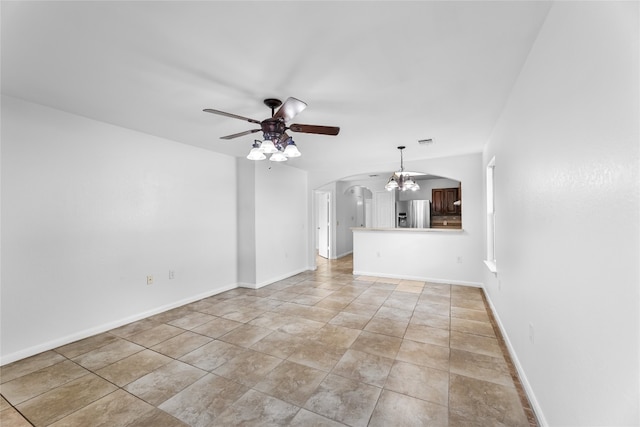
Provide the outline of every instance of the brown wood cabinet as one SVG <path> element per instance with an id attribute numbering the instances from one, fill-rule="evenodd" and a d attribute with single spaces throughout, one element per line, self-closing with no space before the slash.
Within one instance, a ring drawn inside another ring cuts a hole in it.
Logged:
<path id="1" fill-rule="evenodd" d="M 457 215 L 453 215 L 451 216 L 437 216 L 431 218 L 431 228 L 454 229 L 462 229 L 461 216 Z"/>
<path id="2" fill-rule="evenodd" d="M 459 198 L 459 188 L 445 188 L 441 189 L 432 189 L 432 216 L 459 215 L 461 214 L 460 206 L 453 203 L 460 199 Z"/>
<path id="3" fill-rule="evenodd" d="M 460 199 L 460 188 L 443 188 L 441 189 L 432 189 L 432 197 L 431 228 L 462 229 L 461 214 L 461 206 L 453 204 Z"/>

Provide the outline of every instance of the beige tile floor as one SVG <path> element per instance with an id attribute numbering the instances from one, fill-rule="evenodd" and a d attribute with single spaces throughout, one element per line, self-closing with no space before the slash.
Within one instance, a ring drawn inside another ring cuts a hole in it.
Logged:
<path id="1" fill-rule="evenodd" d="M 352 259 L 347 257 L 337 261 L 319 260 L 319 268 L 256 290 L 236 289 L 1 367 L 0 372 L 0 426 L 258 426 L 277 425 L 308 426 L 530 426 L 536 423 L 480 289 L 459 286 L 351 275 Z"/>

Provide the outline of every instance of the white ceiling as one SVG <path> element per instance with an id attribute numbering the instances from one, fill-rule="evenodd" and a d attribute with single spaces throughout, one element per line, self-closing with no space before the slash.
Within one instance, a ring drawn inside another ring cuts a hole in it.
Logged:
<path id="1" fill-rule="evenodd" d="M 291 165 L 309 170 L 355 161 L 375 164 L 398 158 L 397 145 L 406 145 L 405 161 L 480 151 L 489 136 L 550 7 L 548 2 L 499 1 L 445 2 L 239 2 L 1 2 L 1 63 L 2 93 L 116 125 L 235 156 L 245 156 L 256 134 L 226 141 L 221 136 L 255 128 L 254 124 L 202 112 L 202 108 L 213 108 L 260 120 L 271 115 L 262 99 L 297 97 L 309 106 L 291 122 L 342 127 L 338 137 L 292 133 L 304 156 L 290 161 Z M 425 147 L 416 141 L 432 137 L 436 143 Z"/>

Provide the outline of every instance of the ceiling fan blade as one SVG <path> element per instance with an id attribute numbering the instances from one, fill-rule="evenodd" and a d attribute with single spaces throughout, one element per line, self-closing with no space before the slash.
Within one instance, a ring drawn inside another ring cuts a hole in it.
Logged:
<path id="1" fill-rule="evenodd" d="M 221 111 L 213 109 L 205 109 L 202 111 L 206 112 L 224 116 L 234 118 L 253 123 L 260 124 L 261 122 L 257 120 L 241 116 L 234 114 Z"/>
<path id="2" fill-rule="evenodd" d="M 251 130 L 250 130 L 234 134 L 225 136 L 222 136 L 221 139 L 229 140 L 238 137 L 250 134 L 261 131 L 261 129 L 253 129 Z"/>
<path id="3" fill-rule="evenodd" d="M 293 124 L 289 126 L 289 130 L 296 132 L 329 135 L 338 135 L 340 129 L 339 127 L 325 126 L 315 125 L 297 124 Z"/>
<path id="4" fill-rule="evenodd" d="M 289 97 L 273 116 L 273 118 L 282 118 L 286 121 L 290 120 L 305 109 L 308 105 L 304 102 L 292 97 Z"/>

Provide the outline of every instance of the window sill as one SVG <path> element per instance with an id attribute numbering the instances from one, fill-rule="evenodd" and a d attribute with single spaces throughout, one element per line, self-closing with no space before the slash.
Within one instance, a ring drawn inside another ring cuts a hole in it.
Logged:
<path id="1" fill-rule="evenodd" d="M 497 274 L 497 267 L 495 261 L 483 260 L 484 264 L 485 264 L 491 273 Z"/>

